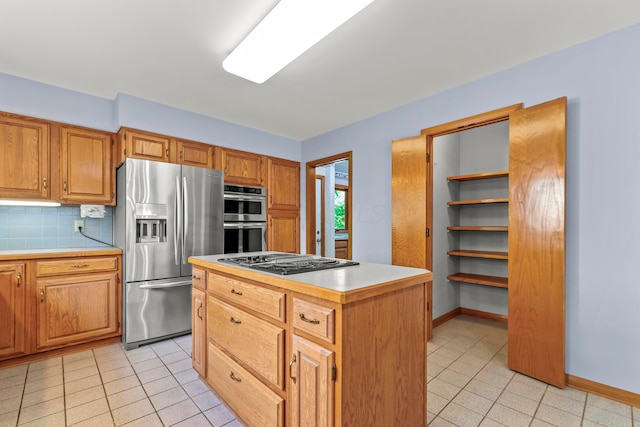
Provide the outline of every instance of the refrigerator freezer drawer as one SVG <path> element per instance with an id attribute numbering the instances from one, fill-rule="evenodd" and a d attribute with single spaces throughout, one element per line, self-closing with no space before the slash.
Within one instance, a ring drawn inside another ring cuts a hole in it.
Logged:
<path id="1" fill-rule="evenodd" d="M 134 348 L 151 340 L 156 340 L 162 337 L 166 337 L 189 333 L 191 329 L 191 277 L 130 283 L 125 284 L 126 299 L 125 308 L 125 345 L 127 349 Z"/>

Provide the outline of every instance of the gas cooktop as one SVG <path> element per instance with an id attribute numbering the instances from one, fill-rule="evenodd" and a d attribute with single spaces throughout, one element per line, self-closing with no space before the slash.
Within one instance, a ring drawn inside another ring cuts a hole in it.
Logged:
<path id="1" fill-rule="evenodd" d="M 217 261 L 282 275 L 288 275 L 328 269 L 359 265 L 359 263 L 354 261 L 340 259 L 322 258 L 318 258 L 307 255 L 300 255 L 284 253 L 273 253 L 275 254 L 241 256 L 228 258 L 221 258 Z"/>

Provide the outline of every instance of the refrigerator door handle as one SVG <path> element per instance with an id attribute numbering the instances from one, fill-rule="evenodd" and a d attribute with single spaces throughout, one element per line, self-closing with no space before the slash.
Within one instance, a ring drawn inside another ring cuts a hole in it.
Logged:
<path id="1" fill-rule="evenodd" d="M 182 235 L 182 263 L 186 265 L 188 256 L 187 252 L 186 237 L 188 233 L 189 227 L 189 212 L 188 208 L 189 206 L 188 191 L 187 178 L 183 176 L 183 194 L 184 224 L 184 229 Z"/>
<path id="2" fill-rule="evenodd" d="M 181 234 L 179 228 L 179 224 L 181 224 L 181 215 L 180 217 L 181 208 L 180 185 L 178 176 L 176 176 L 176 197 L 174 211 L 174 218 L 175 218 L 173 226 L 174 234 L 174 261 L 176 265 L 180 265 L 179 250 L 180 252 L 179 243 L 182 240 L 178 238 Z"/>
<path id="3" fill-rule="evenodd" d="M 183 286 L 191 286 L 193 282 L 189 281 L 178 281 L 176 282 L 167 283 L 159 284 L 150 284 L 140 285 L 139 288 L 142 289 L 156 289 L 169 288 Z"/>

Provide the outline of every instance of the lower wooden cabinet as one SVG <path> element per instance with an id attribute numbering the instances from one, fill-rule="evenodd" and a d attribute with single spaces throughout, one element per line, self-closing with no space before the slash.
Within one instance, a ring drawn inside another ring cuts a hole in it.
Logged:
<path id="1" fill-rule="evenodd" d="M 206 315 L 207 311 L 206 302 L 206 296 L 205 292 L 194 287 L 192 290 L 192 359 L 193 367 L 201 376 L 206 377 Z"/>
<path id="2" fill-rule="evenodd" d="M 36 286 L 38 294 L 37 317 L 37 341 L 36 350 L 41 350 L 79 342 L 84 342 L 112 335 L 117 335 L 119 328 L 119 321 L 117 317 L 118 293 L 118 276 L 116 272 L 107 274 L 94 274 L 38 280 Z"/>
<path id="3" fill-rule="evenodd" d="M 292 354 L 290 374 L 291 378 L 291 386 L 289 403 L 291 414 L 291 426 L 304 427 L 308 426 L 325 427 L 333 426 L 335 377 L 331 376 L 335 373 L 334 367 L 335 353 L 329 349 L 293 334 L 292 341 Z"/>
<path id="4" fill-rule="evenodd" d="M 348 241 L 346 240 L 336 240 L 335 243 L 335 258 L 346 259 L 348 259 Z"/>
<path id="5" fill-rule="evenodd" d="M 121 272 L 119 251 L 114 250 L 112 255 L 71 256 L 63 258 L 38 258 L 0 262 L 0 361 L 68 346 L 119 336 L 121 332 Z"/>
<path id="6" fill-rule="evenodd" d="M 0 263 L 0 360 L 6 358 L 19 356 L 25 354 L 27 350 L 27 330 L 25 323 L 27 319 L 26 314 L 26 276 L 25 278 L 26 267 L 25 263 Z"/>

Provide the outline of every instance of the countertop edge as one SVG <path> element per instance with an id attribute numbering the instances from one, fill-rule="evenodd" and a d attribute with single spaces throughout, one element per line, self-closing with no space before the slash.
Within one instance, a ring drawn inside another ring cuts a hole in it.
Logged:
<path id="1" fill-rule="evenodd" d="M 49 259 L 75 257 L 111 255 L 121 255 L 123 250 L 113 247 L 96 247 L 94 248 L 69 248 L 47 249 L 31 249 L 11 251 L 12 250 L 6 250 L 0 251 L 0 261 L 13 261 L 22 260 L 45 259 Z"/>
<path id="2" fill-rule="evenodd" d="M 415 269 L 417 274 L 410 274 L 390 280 L 359 287 L 349 290 L 341 290 L 324 287 L 298 280 L 293 276 L 282 276 L 264 273 L 259 271 L 201 259 L 200 257 L 191 257 L 187 260 L 196 266 L 277 287 L 293 292 L 300 293 L 343 304 L 349 303 L 425 283 L 433 280 L 433 273 L 427 270 Z M 388 265 L 391 269 L 398 266 Z"/>

